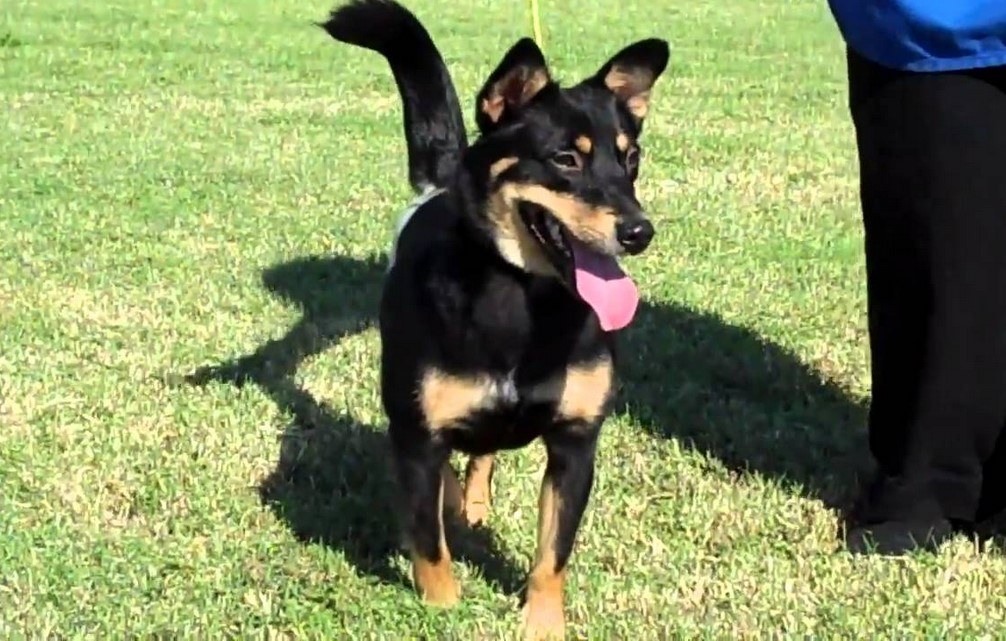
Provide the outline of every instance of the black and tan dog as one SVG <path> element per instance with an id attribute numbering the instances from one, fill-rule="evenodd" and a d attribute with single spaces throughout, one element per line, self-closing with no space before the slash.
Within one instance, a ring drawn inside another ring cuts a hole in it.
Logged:
<path id="1" fill-rule="evenodd" d="M 451 605 L 460 597 L 444 532 L 444 509 L 477 525 L 487 517 L 494 453 L 543 439 L 548 458 L 540 493 L 537 556 L 528 579 L 523 622 L 528 638 L 564 635 L 563 580 L 593 481 L 595 452 L 600 427 L 609 411 L 614 385 L 614 332 L 630 323 L 639 301 L 636 286 L 618 267 L 617 256 L 642 253 L 655 233 L 633 192 L 641 155 L 638 140 L 654 83 L 667 66 L 669 51 L 665 41 L 648 38 L 623 49 L 586 80 L 564 89 L 552 79 L 540 49 L 529 39 L 520 39 L 505 55 L 477 96 L 476 120 L 482 135 L 469 146 L 453 83 L 434 42 L 412 13 L 390 0 L 359 0 L 335 9 L 323 26 L 333 38 L 381 53 L 389 63 L 402 98 L 410 180 L 419 197 L 400 224 L 382 296 L 380 313 L 381 391 L 401 492 L 401 514 L 417 589 L 430 604 Z M 463 489 L 448 460 L 454 449 L 470 455 Z"/>

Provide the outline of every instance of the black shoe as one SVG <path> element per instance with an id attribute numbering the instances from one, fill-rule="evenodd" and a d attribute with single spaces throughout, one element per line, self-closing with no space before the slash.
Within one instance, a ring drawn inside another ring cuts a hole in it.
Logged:
<path id="1" fill-rule="evenodd" d="M 967 529 L 962 527 L 957 527 L 947 519 L 934 519 L 932 520 L 893 520 L 861 525 L 851 528 L 846 535 L 846 547 L 852 554 L 876 554 L 886 556 L 900 556 L 919 551 L 935 552 L 941 544 L 947 541 L 960 529 Z"/>
<path id="2" fill-rule="evenodd" d="M 993 521 L 1006 521 L 1003 517 L 1006 517 L 1006 488 L 997 488 L 994 490 L 985 490 L 982 495 L 980 501 L 976 520 L 980 522 Z"/>
<path id="3" fill-rule="evenodd" d="M 1006 542 L 1006 492 L 998 489 L 992 492 L 988 491 L 983 494 L 976 516 L 976 533 L 982 545 L 987 544 L 997 538 L 1000 545 Z"/>
<path id="4" fill-rule="evenodd" d="M 918 551 L 934 551 L 957 532 L 968 530 L 968 524 L 947 519 L 925 484 L 909 482 L 903 478 L 887 476 L 879 471 L 863 489 L 846 520 L 847 532 L 845 536 L 846 549 L 855 554 L 865 554 L 872 553 L 887 556 L 899 556 Z"/>

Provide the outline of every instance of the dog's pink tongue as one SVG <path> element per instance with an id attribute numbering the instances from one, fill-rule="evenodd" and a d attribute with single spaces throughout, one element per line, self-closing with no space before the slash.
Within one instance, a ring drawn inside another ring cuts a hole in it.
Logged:
<path id="1" fill-rule="evenodd" d="M 593 308 L 599 318 L 602 329 L 609 332 L 621 329 L 629 324 L 634 316 L 640 299 L 637 288 L 633 281 L 623 272 L 614 258 L 595 251 L 573 239 L 571 243 L 575 265 L 575 275 L 577 291 L 585 302 Z"/>

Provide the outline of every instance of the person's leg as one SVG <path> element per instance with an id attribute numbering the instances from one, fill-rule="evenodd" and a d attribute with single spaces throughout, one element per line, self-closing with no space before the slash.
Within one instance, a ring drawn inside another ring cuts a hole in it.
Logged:
<path id="1" fill-rule="evenodd" d="M 982 522 L 993 520 L 1006 511 L 1006 424 L 1005 422 L 997 441 L 994 453 L 985 463 L 983 470 L 983 482 L 981 498 L 975 521 Z M 1006 93 L 1006 72 L 998 75 L 993 79 L 998 87 Z"/>
<path id="2" fill-rule="evenodd" d="M 847 543 L 856 551 L 875 544 L 879 551 L 894 553 L 938 542 L 951 533 L 951 521 L 973 522 L 982 488 L 982 465 L 990 456 L 1006 416 L 1006 242 L 1006 93 L 995 79 L 1006 75 L 1002 69 L 969 74 L 913 74 L 889 71 L 849 53 L 850 104 L 857 135 L 867 267 L 868 307 L 873 387 L 869 424 L 870 446 L 879 468 L 878 479 L 867 492 Z"/>
<path id="3" fill-rule="evenodd" d="M 850 104 L 856 129 L 860 171 L 860 197 L 864 228 L 872 399 L 869 412 L 869 446 L 882 474 L 896 477 L 906 456 L 913 414 L 917 400 L 928 321 L 929 296 L 927 278 L 928 267 L 922 241 L 922 227 L 916 220 L 918 213 L 903 202 L 907 181 L 897 173 L 908 173 L 913 168 L 891 161 L 885 147 L 898 132 L 889 125 L 891 106 L 883 103 L 871 110 L 878 96 L 906 74 L 890 71 L 866 61 L 850 51 L 849 56 Z M 918 517 L 924 512 L 941 517 L 925 487 L 903 489 L 917 492 L 917 498 L 899 500 Z M 864 506 L 877 510 L 877 499 Z"/>

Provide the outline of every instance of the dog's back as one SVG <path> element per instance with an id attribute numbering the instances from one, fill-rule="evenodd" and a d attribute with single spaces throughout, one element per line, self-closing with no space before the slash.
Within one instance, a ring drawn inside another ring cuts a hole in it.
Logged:
<path id="1" fill-rule="evenodd" d="M 327 21 L 319 24 L 336 40 L 371 50 L 380 54 L 388 61 L 403 103 L 403 122 L 408 151 L 409 183 L 417 193 L 425 193 L 444 186 L 455 171 L 467 142 L 465 127 L 454 85 L 442 57 L 427 30 L 410 11 L 392 0 L 354 0 L 332 11 Z"/>

